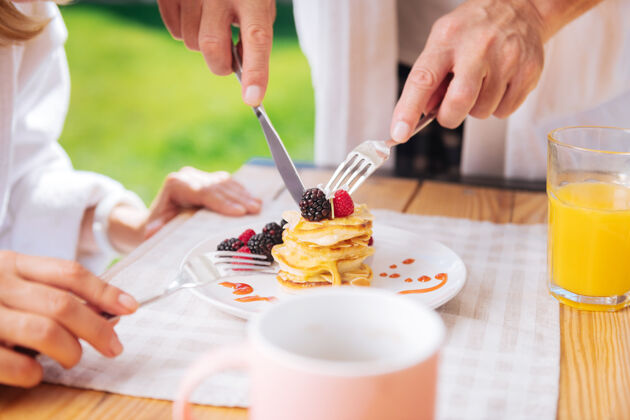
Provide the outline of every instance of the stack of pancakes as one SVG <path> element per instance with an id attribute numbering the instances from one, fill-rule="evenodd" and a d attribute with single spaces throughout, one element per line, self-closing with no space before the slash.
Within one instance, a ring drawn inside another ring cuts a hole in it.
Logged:
<path id="1" fill-rule="evenodd" d="M 368 246 L 372 233 L 372 215 L 364 205 L 358 205 L 350 216 L 311 222 L 305 219 L 296 211 L 285 212 L 282 217 L 288 222 L 283 233 L 283 243 L 272 248 L 272 254 L 280 269 L 277 278 L 281 285 L 291 289 L 299 289 L 320 286 L 351 284 L 352 285 L 369 286 L 372 278 L 372 269 L 363 262 L 369 256 L 373 254 L 373 248 Z"/>

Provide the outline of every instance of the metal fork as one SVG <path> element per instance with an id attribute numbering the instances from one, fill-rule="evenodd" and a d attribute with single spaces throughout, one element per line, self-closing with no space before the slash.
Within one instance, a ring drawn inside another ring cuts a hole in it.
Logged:
<path id="1" fill-rule="evenodd" d="M 262 255 L 223 251 L 216 251 L 207 253 L 188 259 L 178 271 L 173 281 L 161 292 L 153 296 L 140 301 L 138 308 L 151 304 L 182 289 L 189 289 L 203 286 L 221 278 L 266 273 L 272 274 L 277 271 L 272 267 L 272 262 L 267 261 L 267 257 Z M 113 316 L 106 314 L 101 314 L 111 321 L 117 320 L 121 316 Z"/>
<path id="2" fill-rule="evenodd" d="M 346 190 L 351 194 L 377 169 L 389 158 L 391 148 L 398 143 L 391 139 L 384 141 L 377 141 L 371 140 L 365 141 L 359 145 L 349 153 L 345 160 L 338 166 L 333 175 L 325 187 L 325 192 L 328 194 L 342 188 Z M 415 135 L 435 119 L 438 111 L 439 110 L 435 109 L 421 117 L 411 136 Z"/>
<path id="3" fill-rule="evenodd" d="M 252 275 L 261 273 L 268 274 L 273 274 L 277 273 L 277 269 L 273 265 L 273 261 L 268 261 L 266 256 L 262 255 L 242 253 L 243 252 L 221 251 L 217 251 L 204 254 L 203 255 L 219 273 L 219 277 L 224 277 L 238 275 Z"/>

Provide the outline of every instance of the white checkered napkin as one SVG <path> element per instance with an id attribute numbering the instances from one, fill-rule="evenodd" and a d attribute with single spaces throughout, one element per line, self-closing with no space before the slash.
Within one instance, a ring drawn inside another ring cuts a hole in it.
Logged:
<path id="1" fill-rule="evenodd" d="M 546 230 L 544 225 L 503 225 L 459 219 L 408 215 L 387 211 L 374 211 L 377 222 L 417 232 L 424 236 L 444 243 L 461 256 L 468 270 L 467 283 L 458 296 L 438 310 L 449 330 L 441 361 L 438 403 L 438 419 L 555 419 L 558 392 L 560 335 L 558 305 L 548 294 L 545 282 L 546 252 Z M 173 399 L 179 381 L 192 361 L 208 350 L 243 340 L 245 332 L 245 322 L 213 308 L 190 293 L 181 292 L 145 308 L 132 316 L 123 318 L 116 328 L 126 349 L 122 355 L 112 360 L 100 356 L 86 344 L 82 362 L 72 370 L 65 371 L 52 361 L 44 359 L 47 381 L 123 394 L 163 399 Z M 276 219 L 281 209 L 269 208 L 264 215 L 240 219 L 224 218 L 208 212 L 200 212 L 170 232 L 167 240 L 150 242 L 113 272 L 112 282 L 139 297 L 162 287 L 172 278 L 181 259 L 193 246 L 213 233 Z M 225 372 L 205 382 L 194 395 L 193 401 L 212 405 L 247 406 L 247 376 L 238 372 Z"/>
<path id="2" fill-rule="evenodd" d="M 560 344 L 559 305 L 549 294 L 546 285 L 546 226 L 499 224 L 458 219 L 409 215 L 386 211 L 375 211 L 375 219 L 406 230 L 410 230 L 443 243 L 460 255 L 468 270 L 467 282 L 460 294 L 438 310 L 447 326 L 447 340 L 442 354 L 439 389 L 438 419 L 555 419 L 559 384 Z"/>

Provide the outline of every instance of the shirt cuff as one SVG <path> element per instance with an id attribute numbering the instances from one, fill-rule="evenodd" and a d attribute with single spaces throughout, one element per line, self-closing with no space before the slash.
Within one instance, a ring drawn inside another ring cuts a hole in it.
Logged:
<path id="1" fill-rule="evenodd" d="M 109 216 L 114 207 L 121 204 L 125 204 L 139 209 L 146 210 L 145 204 L 136 194 L 126 190 L 121 190 L 110 193 L 100 200 L 95 209 L 92 227 L 93 235 L 96 243 L 100 250 L 106 255 L 115 258 L 121 254 L 111 243 L 108 236 L 109 226 Z"/>

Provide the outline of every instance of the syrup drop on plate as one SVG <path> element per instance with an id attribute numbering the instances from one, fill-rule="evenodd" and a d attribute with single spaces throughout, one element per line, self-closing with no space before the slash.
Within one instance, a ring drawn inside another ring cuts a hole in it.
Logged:
<path id="1" fill-rule="evenodd" d="M 248 294 L 253 292 L 253 287 L 248 284 L 244 283 L 221 282 L 219 285 L 230 288 L 234 289 L 233 294 L 242 295 Z"/>
<path id="2" fill-rule="evenodd" d="M 248 302 L 261 301 L 266 301 L 270 302 L 276 300 L 276 298 L 272 296 L 268 297 L 258 296 L 259 295 L 255 295 L 251 296 L 247 296 L 239 298 L 235 298 L 234 300 L 240 302 L 244 302 L 244 303 Z"/>

